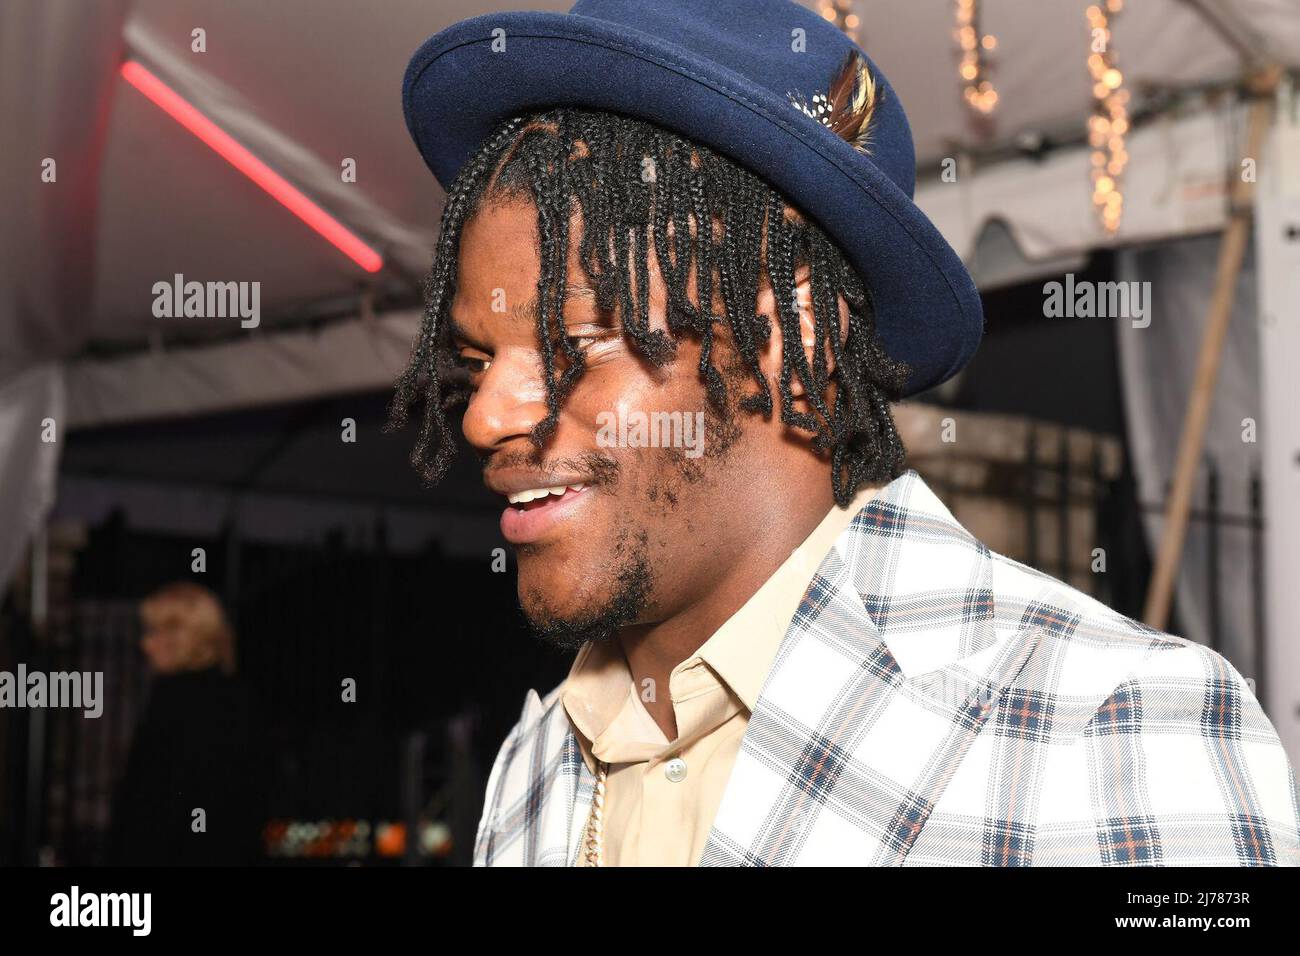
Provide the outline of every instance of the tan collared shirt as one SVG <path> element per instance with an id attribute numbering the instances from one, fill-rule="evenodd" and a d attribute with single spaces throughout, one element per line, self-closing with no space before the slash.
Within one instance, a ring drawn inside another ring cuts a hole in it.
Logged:
<path id="1" fill-rule="evenodd" d="M 641 695 L 654 690 L 635 686 L 620 645 L 615 641 L 587 645 L 578 653 L 562 691 L 562 702 L 576 730 L 585 761 L 594 772 L 597 760 L 609 763 L 604 824 L 604 861 L 607 866 L 681 866 L 697 864 L 703 850 L 751 714 L 780 643 L 817 567 L 851 520 L 881 488 L 871 485 L 860 490 L 847 509 L 833 507 L 818 526 L 748 601 L 691 656 L 674 667 L 668 683 L 679 737 L 670 742 L 644 706 Z"/>

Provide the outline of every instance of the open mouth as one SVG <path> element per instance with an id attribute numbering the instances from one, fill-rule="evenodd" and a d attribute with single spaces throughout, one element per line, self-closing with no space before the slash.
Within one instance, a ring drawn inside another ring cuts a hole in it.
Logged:
<path id="1" fill-rule="evenodd" d="M 526 490 L 507 495 L 508 502 L 516 508 L 524 511 L 537 510 L 562 499 L 566 496 L 577 494 L 585 490 L 585 482 L 571 485 L 559 486 Z"/>
<path id="2" fill-rule="evenodd" d="M 532 543 L 543 537 L 580 505 L 590 492 L 586 482 L 572 484 L 533 488 L 507 494 L 508 505 L 503 511 L 500 525 L 503 536 L 513 545 Z"/>

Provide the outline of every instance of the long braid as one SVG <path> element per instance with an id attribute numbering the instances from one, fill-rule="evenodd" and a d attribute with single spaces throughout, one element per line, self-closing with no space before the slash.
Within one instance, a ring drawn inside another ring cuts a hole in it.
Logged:
<path id="1" fill-rule="evenodd" d="M 407 426 L 411 405 L 422 397 L 425 403 L 417 436 L 410 458 L 417 471 L 426 482 L 432 483 L 441 479 L 450 463 L 454 439 L 446 420 L 445 410 L 458 398 L 454 393 L 444 397 L 438 359 L 445 354 L 446 324 L 443 320 L 454 296 L 456 263 L 461 229 L 472 212 L 486 185 L 486 175 L 498 160 L 501 149 L 513 139 L 523 122 L 522 118 L 512 118 L 504 123 L 484 142 L 458 178 L 444 206 L 434 263 L 424 287 L 426 305 L 422 323 L 408 365 L 396 383 L 385 431 L 394 431 Z"/>

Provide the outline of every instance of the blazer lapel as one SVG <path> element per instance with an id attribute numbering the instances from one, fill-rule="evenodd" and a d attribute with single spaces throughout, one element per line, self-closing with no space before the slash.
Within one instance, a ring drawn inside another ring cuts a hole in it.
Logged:
<path id="1" fill-rule="evenodd" d="M 967 750 L 1035 648 L 1041 629 L 1032 622 L 1010 629 L 995 626 L 991 559 L 986 548 L 960 526 L 916 474 L 910 471 L 892 483 L 860 512 L 817 570 L 788 629 L 756 706 L 701 861 L 701 865 L 901 865 Z"/>

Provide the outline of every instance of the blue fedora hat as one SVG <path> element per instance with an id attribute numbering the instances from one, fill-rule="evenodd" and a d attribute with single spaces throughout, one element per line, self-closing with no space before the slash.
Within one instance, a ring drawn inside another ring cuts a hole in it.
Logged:
<path id="1" fill-rule="evenodd" d="M 887 353 L 912 367 L 906 394 L 915 394 L 948 379 L 967 363 L 980 341 L 983 324 L 980 298 L 959 257 L 914 202 L 915 158 L 909 125 L 897 96 L 868 58 L 878 91 L 878 105 L 871 121 L 869 153 L 864 153 L 792 103 L 791 94 L 808 102 L 826 90 L 854 45 L 839 29 L 811 11 L 787 0 L 578 0 L 569 13 L 523 12 L 488 14 L 457 23 L 426 41 L 414 55 L 404 76 L 403 103 L 407 126 L 428 166 L 445 189 L 500 119 L 553 105 L 606 110 L 650 121 L 724 154 L 778 188 L 837 242 L 873 294 L 878 332 Z"/>

